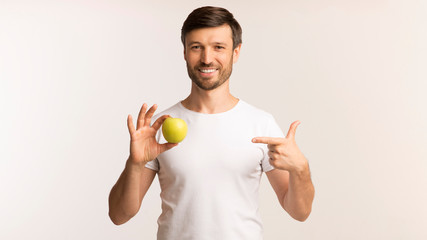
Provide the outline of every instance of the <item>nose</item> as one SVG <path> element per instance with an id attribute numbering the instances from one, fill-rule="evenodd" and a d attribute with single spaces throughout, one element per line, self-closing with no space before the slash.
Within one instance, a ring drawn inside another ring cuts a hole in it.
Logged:
<path id="1" fill-rule="evenodd" d="M 212 63 L 213 59 L 213 54 L 209 48 L 205 48 L 202 52 L 201 57 L 201 62 L 205 64 L 208 64 Z"/>

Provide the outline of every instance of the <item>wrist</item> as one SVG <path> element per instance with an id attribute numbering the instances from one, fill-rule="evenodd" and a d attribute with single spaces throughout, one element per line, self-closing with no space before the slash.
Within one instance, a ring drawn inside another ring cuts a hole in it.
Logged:
<path id="1" fill-rule="evenodd" d="M 127 168 L 132 171 L 141 171 L 145 166 L 145 165 L 148 161 L 147 162 L 145 161 L 140 162 L 142 161 L 137 162 L 139 161 L 135 161 L 130 157 L 129 157 L 126 163 L 126 168 Z"/>
<path id="2" fill-rule="evenodd" d="M 288 171 L 292 174 L 296 174 L 294 175 L 301 176 L 307 174 L 309 171 L 309 166 L 307 161 L 304 161 L 304 162 L 300 164 L 295 166 L 290 170 Z"/>

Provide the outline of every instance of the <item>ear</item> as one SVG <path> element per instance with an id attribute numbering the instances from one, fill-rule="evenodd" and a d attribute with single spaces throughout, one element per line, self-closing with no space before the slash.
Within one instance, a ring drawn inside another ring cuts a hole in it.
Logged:
<path id="1" fill-rule="evenodd" d="M 242 44 L 239 44 L 233 51 L 233 63 L 236 63 L 240 55 L 240 52 Z"/>
<path id="2" fill-rule="evenodd" d="M 184 59 L 186 61 L 187 61 L 186 56 L 186 49 L 185 46 L 183 51 Z"/>

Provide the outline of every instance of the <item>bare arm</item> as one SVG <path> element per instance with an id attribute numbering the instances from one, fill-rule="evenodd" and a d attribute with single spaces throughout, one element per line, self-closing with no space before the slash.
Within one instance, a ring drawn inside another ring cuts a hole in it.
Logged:
<path id="1" fill-rule="evenodd" d="M 109 216 L 113 223 L 117 225 L 123 224 L 136 215 L 140 208 L 142 201 L 152 182 L 156 174 L 155 171 L 145 167 L 132 164 L 132 161 L 128 160 L 126 166 L 117 182 L 113 187 L 110 193 L 109 200 Z"/>
<path id="2" fill-rule="evenodd" d="M 277 169 L 272 170 L 266 173 L 270 183 L 274 190 L 283 209 L 284 209 L 288 212 L 290 216 L 299 221 L 305 221 L 311 213 L 312 204 L 314 197 L 314 188 L 311 179 L 309 170 L 307 165 L 307 169 L 303 170 L 299 172 L 288 172 L 283 170 Z"/>
<path id="3" fill-rule="evenodd" d="M 296 219 L 300 221 L 305 221 L 308 217 L 311 212 L 312 204 L 314 197 L 314 187 L 312 183 L 309 168 L 307 163 L 305 168 L 294 172 L 290 172 L 289 183 L 289 188 L 287 192 L 284 197 L 283 204 L 283 208 L 292 216 Z"/>
<path id="4" fill-rule="evenodd" d="M 161 153 L 177 145 L 169 143 L 161 144 L 157 143 L 155 136 L 161 125 L 166 118 L 171 116 L 166 115 L 162 116 L 156 120 L 152 126 L 150 126 L 151 119 L 157 107 L 155 104 L 147 111 L 147 105 L 143 104 L 138 117 L 136 129 L 133 123 L 131 115 L 128 116 L 127 124 L 131 138 L 130 149 L 130 155 L 126 163 L 126 166 L 118 180 L 111 190 L 109 197 L 109 216 L 113 223 L 117 225 L 124 223 L 136 215 L 140 208 L 142 201 L 152 182 L 155 176 L 156 172 L 145 167 L 146 163 L 156 158 Z"/>
<path id="5" fill-rule="evenodd" d="M 269 150 L 268 153 L 270 163 L 275 169 L 266 173 L 269 180 L 277 196 L 282 207 L 295 219 L 301 221 L 305 221 L 311 213 L 312 204 L 314 197 L 314 187 L 311 180 L 310 172 L 308 162 L 299 149 L 295 141 L 295 136 L 296 128 L 300 123 L 297 121 L 292 123 L 287 135 L 285 138 L 257 137 L 253 139 L 253 142 L 266 144 Z"/>

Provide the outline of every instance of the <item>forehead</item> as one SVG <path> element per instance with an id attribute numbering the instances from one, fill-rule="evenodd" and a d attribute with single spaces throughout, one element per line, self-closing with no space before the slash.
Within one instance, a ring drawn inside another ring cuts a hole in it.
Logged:
<path id="1" fill-rule="evenodd" d="M 233 40 L 232 39 L 232 31 L 229 25 L 225 24 L 217 27 L 202 28 L 193 30 L 192 31 L 187 33 L 186 38 L 186 44 L 190 44 L 194 42 L 204 43 L 208 44 L 209 43 L 221 42 L 229 44 L 232 44 Z"/>

